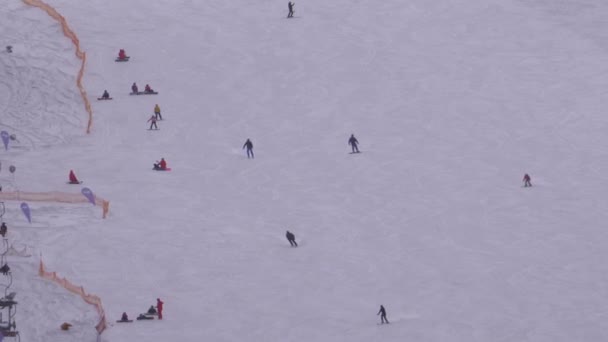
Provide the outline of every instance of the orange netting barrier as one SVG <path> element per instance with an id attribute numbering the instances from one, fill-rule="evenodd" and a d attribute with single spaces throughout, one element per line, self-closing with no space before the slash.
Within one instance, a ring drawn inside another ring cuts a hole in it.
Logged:
<path id="1" fill-rule="evenodd" d="M 43 193 L 25 192 L 16 191 L 14 192 L 0 192 L 0 200 L 30 201 L 47 202 L 74 203 L 90 203 L 88 199 L 84 195 L 80 194 L 57 192 L 47 192 Z M 103 211 L 102 217 L 105 219 L 109 212 L 109 201 L 103 199 L 95 195 L 95 205 L 101 207 Z"/>
<path id="2" fill-rule="evenodd" d="M 81 51 L 78 37 L 76 35 L 70 28 L 65 18 L 52 7 L 40 0 L 22 0 L 25 4 L 43 9 L 50 16 L 59 22 L 62 28 L 64 35 L 72 41 L 76 49 L 75 54 L 82 62 L 78 74 L 76 83 L 85 105 L 85 109 L 89 115 L 86 134 L 90 133 L 93 118 L 91 106 L 87 96 L 87 94 L 82 84 L 82 80 L 84 72 L 86 60 L 86 56 L 85 52 Z"/>
<path id="3" fill-rule="evenodd" d="M 99 335 L 107 328 L 106 321 L 105 312 L 102 305 L 101 300 L 98 296 L 90 294 L 86 294 L 82 286 L 77 286 L 68 281 L 67 279 L 58 277 L 55 272 L 47 272 L 41 259 L 40 261 L 39 272 L 39 276 L 45 279 L 50 280 L 58 284 L 70 292 L 80 296 L 85 302 L 94 306 L 95 306 L 100 317 L 100 321 L 95 327 Z"/>

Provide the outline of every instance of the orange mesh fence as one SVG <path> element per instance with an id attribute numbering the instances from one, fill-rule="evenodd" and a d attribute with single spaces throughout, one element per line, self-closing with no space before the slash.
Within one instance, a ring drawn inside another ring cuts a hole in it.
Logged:
<path id="1" fill-rule="evenodd" d="M 65 278 L 58 277 L 56 272 L 50 272 L 46 271 L 42 260 L 40 260 L 39 271 L 39 276 L 43 278 L 54 282 L 64 288 L 68 291 L 74 294 L 78 295 L 87 303 L 95 306 L 99 315 L 100 319 L 99 323 L 95 327 L 98 333 L 101 334 L 105 330 L 107 326 L 106 321 L 105 312 L 102 305 L 101 300 L 98 296 L 90 294 L 86 294 L 82 286 L 78 286 L 73 284 Z"/>
<path id="2" fill-rule="evenodd" d="M 16 191 L 14 192 L 0 192 L 0 200 L 30 201 L 49 202 L 72 203 L 89 203 L 88 199 L 81 194 L 66 193 L 60 192 L 41 192 L 37 193 L 33 192 L 24 192 Z M 95 205 L 101 207 L 103 212 L 103 218 L 105 219 L 109 212 L 109 201 L 103 199 L 95 195 Z"/>
<path id="3" fill-rule="evenodd" d="M 85 105 L 85 109 L 88 114 L 87 135 L 90 131 L 92 126 L 92 112 L 91 105 L 88 99 L 87 94 L 82 84 L 82 80 L 84 72 L 86 60 L 86 56 L 85 52 L 81 51 L 79 40 L 75 33 L 70 28 L 65 18 L 52 7 L 40 0 L 23 0 L 24 3 L 28 5 L 40 8 L 53 18 L 58 21 L 62 28 L 64 35 L 72 41 L 76 49 L 75 55 L 82 61 L 78 74 L 76 83 Z"/>

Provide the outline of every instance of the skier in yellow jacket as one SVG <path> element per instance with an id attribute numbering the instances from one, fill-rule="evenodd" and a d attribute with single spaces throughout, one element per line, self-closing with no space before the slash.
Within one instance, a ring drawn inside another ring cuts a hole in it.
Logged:
<path id="1" fill-rule="evenodd" d="M 154 108 L 154 112 L 156 119 L 161 120 L 162 120 L 162 117 L 160 108 L 158 104 L 156 104 Z"/>

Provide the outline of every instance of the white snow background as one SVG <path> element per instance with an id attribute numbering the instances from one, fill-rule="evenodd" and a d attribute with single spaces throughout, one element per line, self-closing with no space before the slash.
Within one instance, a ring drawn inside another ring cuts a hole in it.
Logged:
<path id="1" fill-rule="evenodd" d="M 94 107 L 93 133 L 85 135 L 87 115 L 74 81 L 80 64 L 58 24 L 44 12 L 15 0 L 0 5 L 0 46 L 13 45 L 13 54 L 0 52 L 0 128 L 16 135 L 20 141 L 0 153 L 0 183 L 6 190 L 79 192 L 81 187 L 65 184 L 72 168 L 87 187 L 110 202 L 110 216 L 103 220 L 98 206 L 31 202 L 33 222 L 28 225 L 16 202 L 6 202 L 10 242 L 30 248 L 32 258 L 10 258 L 18 305 L 17 324 L 23 342 L 95 341 L 97 316 L 92 306 L 36 274 L 40 253 L 49 269 L 101 297 L 110 324 L 125 311 L 133 318 L 161 298 L 165 301 L 164 320 L 111 325 L 102 335 L 101 341 L 277 341 L 560 342 L 608 340 L 608 243 L 607 222 L 608 164 L 608 2 L 597 0 L 472 0 L 296 1 L 295 18 L 286 20 L 287 1 L 163 0 L 48 0 L 69 22 L 88 57 L 84 83 Z M 128 96 L 132 82 L 150 85 L 161 93 L 156 96 Z M 146 122 L 158 102 L 163 116 L 159 131 L 148 131 Z M 363 153 L 351 156 L 346 141 L 354 132 Z M 378 305 L 385 304 L 391 325 L 378 327 Z M 153 161 L 166 158 L 172 172 L 152 172 Z M 250 137 L 257 157 L 248 161 L 241 146 Z M 284 236 L 286 229 L 294 232 L 301 247 L 291 249 Z M 132 57 L 128 63 L 113 62 L 121 47 Z M 523 173 L 530 173 L 534 187 L 522 188 Z M 106 88 L 114 100 L 95 101 Z M 59 330 L 60 323 L 75 324 L 69 332 Z M 15 176 L 8 174 L 7 165 L 16 165 Z"/>

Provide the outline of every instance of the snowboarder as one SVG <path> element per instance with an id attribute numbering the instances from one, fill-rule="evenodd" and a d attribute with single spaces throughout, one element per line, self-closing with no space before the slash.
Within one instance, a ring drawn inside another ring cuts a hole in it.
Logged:
<path id="1" fill-rule="evenodd" d="M 153 305 L 148 309 L 147 314 L 150 315 L 156 315 L 157 313 L 157 312 L 154 306 Z"/>
<path id="2" fill-rule="evenodd" d="M 119 60 L 123 60 L 127 59 L 127 57 L 124 49 L 120 49 L 119 51 L 118 58 Z"/>
<path id="3" fill-rule="evenodd" d="M 158 319 L 161 320 L 162 320 L 162 313 L 164 302 L 162 302 L 158 297 L 157 300 L 157 306 L 156 306 L 158 313 Z"/>
<path id="4" fill-rule="evenodd" d="M 138 94 L 138 88 L 135 82 L 134 82 L 131 88 L 132 89 L 132 93 L 134 94 Z"/>
<path id="5" fill-rule="evenodd" d="M 69 183 L 72 184 L 80 184 L 80 183 L 75 174 L 72 169 L 71 171 L 70 169 L 69 176 Z"/>
<path id="6" fill-rule="evenodd" d="M 380 307 L 380 309 L 377 315 L 381 315 L 381 324 L 387 323 L 388 324 L 389 322 L 386 317 L 386 311 L 382 304 Z"/>
<path id="7" fill-rule="evenodd" d="M 110 96 L 107 90 L 104 90 L 103 94 L 101 98 L 104 99 L 109 99 L 110 97 Z"/>
<path id="8" fill-rule="evenodd" d="M 352 133 L 348 141 L 348 144 L 351 145 L 352 151 L 352 153 L 358 153 L 360 152 L 358 148 L 358 141 L 355 137 Z"/>
<path id="9" fill-rule="evenodd" d="M 2 237 L 6 237 L 5 236 L 7 232 L 7 226 L 5 222 L 1 222 L 3 223 L 0 226 L 0 234 Z"/>
<path id="10" fill-rule="evenodd" d="M 157 120 L 155 115 L 152 115 L 148 121 L 146 122 L 150 122 L 150 126 L 149 130 L 152 130 L 154 126 L 154 129 L 158 130 L 157 124 Z"/>
<path id="11" fill-rule="evenodd" d="M 294 3 L 290 1 L 288 3 L 288 8 L 289 12 L 287 17 L 289 18 L 293 17 L 294 13 L 293 6 L 294 8 L 295 3 Z"/>
<path id="12" fill-rule="evenodd" d="M 146 84 L 144 92 L 147 93 L 152 93 L 154 92 L 152 88 L 147 84 Z"/>
<path id="13" fill-rule="evenodd" d="M 166 170 L 167 168 L 167 164 L 163 157 L 162 159 L 161 157 L 161 161 L 154 164 L 154 170 Z"/>
<path id="14" fill-rule="evenodd" d="M 296 241 L 295 240 L 295 235 L 289 231 L 286 231 L 286 237 L 292 247 L 298 247 L 298 245 Z"/>
<path id="15" fill-rule="evenodd" d="M 156 119 L 162 120 L 162 117 L 160 108 L 158 104 L 156 104 L 154 108 L 154 112 L 156 117 L 158 118 Z"/>
<path id="16" fill-rule="evenodd" d="M 253 145 L 249 138 L 247 140 L 243 146 L 242 150 L 246 148 L 248 159 L 250 158 L 254 158 L 253 147 Z"/>
<path id="17" fill-rule="evenodd" d="M 531 181 L 531 177 L 526 173 L 523 178 L 524 183 L 524 187 L 530 187 L 532 186 Z"/>
<path id="18" fill-rule="evenodd" d="M 125 322 L 129 321 L 129 320 L 128 316 L 126 312 L 123 312 L 122 316 L 121 317 L 120 321 Z"/>

